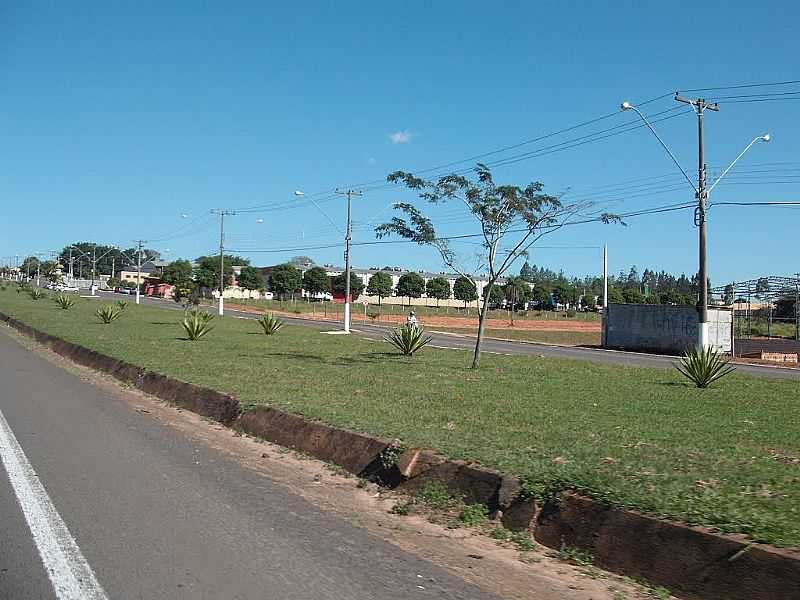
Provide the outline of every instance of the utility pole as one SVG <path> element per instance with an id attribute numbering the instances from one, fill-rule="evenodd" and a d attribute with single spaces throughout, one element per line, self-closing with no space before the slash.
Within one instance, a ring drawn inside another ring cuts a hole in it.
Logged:
<path id="1" fill-rule="evenodd" d="M 361 192 L 356 192 L 352 190 L 342 191 L 336 190 L 336 193 L 347 197 L 347 221 L 345 237 L 345 294 L 344 317 L 344 333 L 350 334 L 350 287 L 351 265 L 352 224 L 351 215 L 352 196 L 359 197 L 363 195 Z"/>
<path id="2" fill-rule="evenodd" d="M 224 313 L 224 301 L 223 297 L 224 291 L 224 217 L 230 215 L 236 215 L 235 211 L 224 209 L 215 209 L 210 212 L 220 215 L 220 249 L 219 253 L 220 263 L 219 288 L 219 294 L 218 313 L 221 317 Z"/>
<path id="3" fill-rule="evenodd" d="M 135 302 L 137 305 L 140 304 L 140 290 L 142 281 L 141 280 L 141 272 L 143 248 L 144 244 L 148 241 L 144 240 L 134 240 L 137 244 L 137 284 L 136 289 Z"/>
<path id="4" fill-rule="evenodd" d="M 602 330 L 601 337 L 602 335 L 601 346 L 605 348 L 606 342 L 606 327 L 608 319 L 608 253 L 607 243 L 605 243 L 603 249 L 603 295 Z"/>
<path id="5" fill-rule="evenodd" d="M 800 341 L 800 273 L 795 273 L 795 326 L 796 324 L 795 339 L 796 341 Z"/>
<path id="6" fill-rule="evenodd" d="M 72 254 L 72 246 L 70 246 L 69 249 L 69 272 L 71 283 L 70 281 L 71 286 L 74 281 L 73 259 Z"/>
<path id="7" fill-rule="evenodd" d="M 698 118 L 698 183 L 696 195 L 698 203 L 695 213 L 695 224 L 699 229 L 699 270 L 698 274 L 699 296 L 698 312 L 699 316 L 699 348 L 704 349 L 709 346 L 707 252 L 707 204 L 708 194 L 706 190 L 706 168 L 704 156 L 704 114 L 706 110 L 719 112 L 719 106 L 715 103 L 709 103 L 701 98 L 691 100 L 676 94 L 675 101 L 693 106 Z"/>

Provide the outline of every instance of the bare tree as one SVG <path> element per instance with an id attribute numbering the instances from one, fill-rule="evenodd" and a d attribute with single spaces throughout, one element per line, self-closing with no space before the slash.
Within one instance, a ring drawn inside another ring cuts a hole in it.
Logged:
<path id="1" fill-rule="evenodd" d="M 488 167 L 479 163 L 474 170 L 476 177 L 474 181 L 459 174 L 446 175 L 435 181 L 424 180 L 404 171 L 393 172 L 386 178 L 390 182 L 403 184 L 408 188 L 417 192 L 420 198 L 432 204 L 454 201 L 462 202 L 479 223 L 482 239 L 482 267 L 487 271 L 488 281 L 484 288 L 472 368 L 478 368 L 491 290 L 520 256 L 526 256 L 529 249 L 543 237 L 560 229 L 581 211 L 589 207 L 592 203 L 563 204 L 560 198 L 543 193 L 544 185 L 540 182 L 533 182 L 524 187 L 496 184 Z M 394 208 L 404 213 L 403 217 L 396 216 L 375 229 L 378 238 L 393 235 L 437 249 L 446 265 L 466 278 L 473 276 L 462 268 L 448 238 L 437 236 L 433 222 L 411 203 L 400 202 Z M 620 221 L 618 216 L 605 213 L 598 218 L 604 222 Z"/>

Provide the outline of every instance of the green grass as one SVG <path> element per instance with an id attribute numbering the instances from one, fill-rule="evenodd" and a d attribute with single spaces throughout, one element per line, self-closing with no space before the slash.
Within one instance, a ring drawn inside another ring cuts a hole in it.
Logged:
<path id="1" fill-rule="evenodd" d="M 568 331 L 525 330 L 506 328 L 508 329 L 486 329 L 485 335 L 491 337 L 526 341 L 575 346 L 583 345 L 594 346 L 599 346 L 601 342 L 601 332 Z M 472 329 L 432 326 L 430 331 L 442 331 L 458 333 L 475 336 L 476 330 Z"/>
<path id="2" fill-rule="evenodd" d="M 309 313 L 319 316 L 343 315 L 343 304 L 327 302 L 310 302 L 303 300 L 292 301 L 268 300 L 231 299 L 226 302 L 228 306 L 239 305 L 260 308 L 266 310 L 273 310 L 305 314 Z M 368 313 L 379 313 L 383 315 L 405 315 L 412 309 L 419 317 L 434 316 L 468 317 L 477 319 L 478 313 L 476 308 L 472 308 L 424 306 L 407 306 L 392 304 L 369 304 Z M 565 311 L 556 312 L 531 310 L 518 313 L 514 319 L 527 320 L 541 320 L 600 321 L 602 316 L 597 313 L 587 312 L 578 313 L 573 317 L 567 318 Z M 509 314 L 507 310 L 490 310 L 489 317 L 493 319 L 509 319 Z M 363 307 L 360 303 L 356 303 L 353 308 L 353 319 L 360 322 L 364 317 Z M 367 322 L 372 321 L 367 316 Z"/>
<path id="3" fill-rule="evenodd" d="M 618 367 L 547 358 L 485 355 L 479 372 L 468 370 L 470 352 L 426 349 L 412 359 L 391 354 L 388 344 L 363 340 L 356 336 L 328 336 L 302 327 L 286 327 L 274 336 L 263 336 L 256 321 L 227 318 L 215 319 L 215 330 L 198 342 L 185 341 L 178 312 L 132 304 L 117 321 L 103 326 L 93 313 L 99 303 L 81 298 L 69 312 L 46 300 L 35 301 L 11 289 L 0 293 L 0 309 L 50 333 L 159 372 L 235 394 L 246 405 L 267 403 L 331 423 L 402 441 L 404 445 L 434 448 L 453 458 L 477 462 L 524 477 L 527 492 L 537 497 L 565 487 L 574 487 L 593 496 L 660 516 L 711 526 L 721 531 L 746 533 L 755 539 L 781 546 L 800 546 L 800 388 L 796 381 L 778 381 L 733 374 L 706 391 L 693 388 L 675 371 Z"/>

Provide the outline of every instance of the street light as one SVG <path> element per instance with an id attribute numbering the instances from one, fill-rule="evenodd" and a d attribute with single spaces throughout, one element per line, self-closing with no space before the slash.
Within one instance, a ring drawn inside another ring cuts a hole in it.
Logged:
<path id="1" fill-rule="evenodd" d="M 698 186 L 693 183 L 674 155 L 652 126 L 640 109 L 625 100 L 620 106 L 622 111 L 634 110 L 660 143 L 694 191 L 698 202 L 695 214 L 695 223 L 699 230 L 699 260 L 698 283 L 699 288 L 698 319 L 698 347 L 706 350 L 710 345 L 708 315 L 707 228 L 706 218 L 709 194 L 746 152 L 758 141 L 769 142 L 771 138 L 769 133 L 754 138 L 713 183 L 710 188 L 706 189 L 706 167 L 704 159 L 704 121 L 703 116 L 705 110 L 719 111 L 719 106 L 715 103 L 709 103 L 702 99 L 691 100 L 681 97 L 676 92 L 675 101 L 693 106 L 698 118 Z"/>

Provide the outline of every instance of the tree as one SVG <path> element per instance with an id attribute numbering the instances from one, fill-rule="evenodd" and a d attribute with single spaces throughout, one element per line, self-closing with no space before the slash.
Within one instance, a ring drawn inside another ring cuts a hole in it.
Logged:
<path id="1" fill-rule="evenodd" d="M 531 283 L 535 281 L 535 277 L 536 275 L 534 270 L 527 261 L 525 261 L 520 271 L 520 278 L 524 280 Z"/>
<path id="2" fill-rule="evenodd" d="M 308 294 L 312 296 L 329 291 L 330 287 L 330 281 L 325 269 L 321 267 L 313 267 L 303 272 L 302 283 L 302 287 Z"/>
<path id="3" fill-rule="evenodd" d="M 592 206 L 590 201 L 565 205 L 556 197 L 543 193 L 544 185 L 540 182 L 533 182 L 524 187 L 496 184 L 488 167 L 479 163 L 475 169 L 475 180 L 459 174 L 446 175 L 435 181 L 422 180 L 410 173 L 399 171 L 390 174 L 387 178 L 389 182 L 400 183 L 419 193 L 420 198 L 435 205 L 453 200 L 466 206 L 467 210 L 478 222 L 483 239 L 483 252 L 481 270 L 488 270 L 487 283 L 491 289 L 519 258 L 527 255 L 527 251 L 544 236 L 560 229 L 577 213 Z M 405 216 L 397 216 L 376 228 L 378 238 L 394 235 L 438 250 L 444 263 L 459 274 L 467 276 L 467 272 L 460 267 L 458 257 L 446 238 L 437 236 L 433 222 L 419 209 L 412 204 L 403 202 L 394 207 Z M 479 366 L 490 294 L 484 294 L 472 366 Z M 622 222 L 618 216 L 603 212 L 597 219 L 603 222 Z"/>
<path id="4" fill-rule="evenodd" d="M 429 298 L 433 298 L 437 299 L 437 307 L 440 300 L 446 300 L 450 299 L 451 293 L 451 289 L 449 281 L 443 277 L 433 277 L 426 284 L 426 294 Z"/>
<path id="5" fill-rule="evenodd" d="M 509 276 L 506 280 L 503 290 L 506 300 L 510 302 L 513 310 L 516 305 L 520 303 L 524 304 L 531 296 L 532 291 L 529 284 L 519 276 Z"/>
<path id="6" fill-rule="evenodd" d="M 723 298 L 723 302 L 727 305 L 733 304 L 734 294 L 735 293 L 733 284 L 728 284 L 724 287 Z"/>
<path id="7" fill-rule="evenodd" d="M 625 288 L 622 293 L 625 302 L 631 304 L 641 304 L 645 303 L 645 299 L 644 295 L 640 292 L 638 288 Z"/>
<path id="8" fill-rule="evenodd" d="M 285 263 L 273 267 L 269 279 L 270 288 L 274 293 L 283 298 L 288 294 L 293 294 L 297 289 L 301 287 L 302 282 L 300 272 L 291 264 Z"/>
<path id="9" fill-rule="evenodd" d="M 491 306 L 498 306 L 502 305 L 505 295 L 501 286 L 497 285 L 492 285 L 490 288 L 488 285 L 483 290 L 484 294 L 484 298 L 486 298 L 487 291 L 488 289 L 488 304 Z"/>
<path id="10" fill-rule="evenodd" d="M 384 297 L 390 297 L 393 292 L 393 283 L 392 276 L 388 273 L 380 271 L 371 276 L 366 289 L 368 294 L 374 296 L 378 296 L 380 305 Z"/>
<path id="11" fill-rule="evenodd" d="M 193 287 L 193 283 L 192 277 L 193 271 L 191 263 L 188 260 L 178 259 L 165 266 L 161 276 L 161 281 L 170 285 L 181 288 L 189 288 Z"/>
<path id="12" fill-rule="evenodd" d="M 239 287 L 249 290 L 264 290 L 265 284 L 261 272 L 257 267 L 249 266 L 243 266 L 238 277 L 238 283 Z"/>
<path id="13" fill-rule="evenodd" d="M 196 259 L 193 274 L 196 284 L 200 287 L 210 289 L 218 289 L 220 277 L 220 261 L 219 256 L 201 256 Z M 224 286 L 230 286 L 233 282 L 233 265 L 244 266 L 250 265 L 248 260 L 238 256 L 228 255 L 224 255 L 223 260 Z"/>
<path id="14" fill-rule="evenodd" d="M 464 276 L 459 276 L 455 281 L 453 287 L 453 294 L 455 299 L 463 301 L 466 309 L 467 303 L 477 301 L 478 297 L 476 285 L 472 279 Z"/>
<path id="15" fill-rule="evenodd" d="M 552 305 L 551 292 L 544 285 L 538 284 L 533 287 L 532 293 L 532 299 L 537 303 L 540 308 L 548 307 Z"/>
<path id="16" fill-rule="evenodd" d="M 356 273 L 350 272 L 350 293 L 352 301 L 360 296 L 364 289 L 364 285 L 362 280 Z M 338 296 L 345 296 L 345 283 L 346 281 L 344 273 L 330 278 L 330 284 L 332 293 Z"/>
<path id="17" fill-rule="evenodd" d="M 412 298 L 420 298 L 425 291 L 425 282 L 422 276 L 414 272 L 409 272 L 404 274 L 399 278 L 395 293 L 399 296 L 409 298 L 409 305 Z"/>

